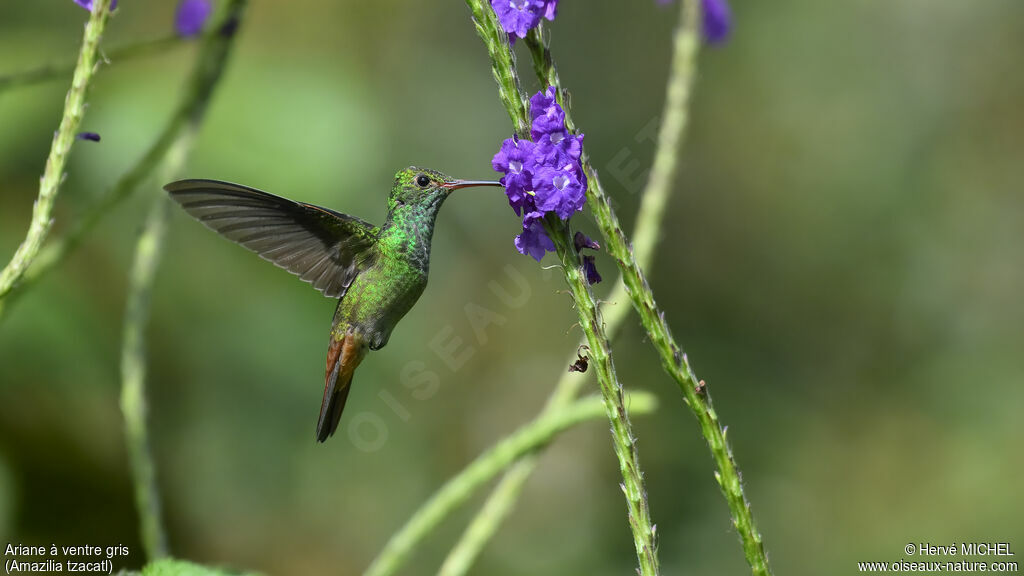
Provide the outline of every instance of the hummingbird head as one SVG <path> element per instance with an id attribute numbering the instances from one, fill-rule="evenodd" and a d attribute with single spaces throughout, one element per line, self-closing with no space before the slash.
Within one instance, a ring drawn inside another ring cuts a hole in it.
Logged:
<path id="1" fill-rule="evenodd" d="M 438 171 L 411 166 L 396 173 L 395 182 L 388 201 L 389 212 L 393 212 L 397 208 L 401 206 L 421 206 L 438 207 L 450 193 L 456 189 L 479 186 L 501 186 L 501 182 L 491 181 L 475 181 L 454 179 Z"/>

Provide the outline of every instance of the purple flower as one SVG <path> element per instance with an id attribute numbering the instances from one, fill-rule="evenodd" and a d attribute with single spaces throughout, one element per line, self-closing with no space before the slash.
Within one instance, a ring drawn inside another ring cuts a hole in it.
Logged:
<path id="1" fill-rule="evenodd" d="M 506 194 L 517 215 L 523 215 L 523 232 L 516 237 L 515 244 L 520 252 L 540 260 L 546 251 L 554 251 L 553 242 L 544 232 L 540 219 L 553 212 L 564 222 L 581 209 L 586 201 L 587 180 L 580 161 L 582 153 L 582 135 L 570 135 L 565 127 L 565 113 L 557 102 L 555 88 L 549 88 L 544 92 L 536 94 L 531 98 L 532 141 L 515 137 L 505 140 L 492 161 L 493 169 L 504 174 L 500 181 L 506 188 Z M 597 246 L 593 241 L 586 239 L 586 247 Z"/>
<path id="2" fill-rule="evenodd" d="M 181 0 L 178 5 L 175 20 L 175 28 L 178 34 L 184 37 L 196 35 L 201 32 L 212 11 L 212 7 L 209 0 Z"/>
<path id="3" fill-rule="evenodd" d="M 599 250 L 600 246 L 597 242 L 593 240 L 581 231 L 576 231 L 574 238 L 574 246 L 576 251 L 580 252 L 584 247 L 592 250 Z"/>
<path id="4" fill-rule="evenodd" d="M 732 26 L 732 18 L 730 8 L 726 0 L 702 0 L 703 8 L 703 31 L 706 41 L 710 44 L 720 43 L 728 37 Z"/>
<path id="5" fill-rule="evenodd" d="M 550 87 L 544 92 L 539 92 L 530 98 L 530 112 L 532 120 L 531 136 L 537 141 L 541 135 L 565 130 L 565 116 L 564 112 L 557 102 L 555 87 Z"/>
<path id="6" fill-rule="evenodd" d="M 94 3 L 93 0 L 73 0 L 76 4 L 87 10 L 91 11 Z M 109 8 L 111 11 L 117 8 L 117 0 L 112 0 Z"/>
<path id="7" fill-rule="evenodd" d="M 548 166 L 544 166 L 538 169 L 533 178 L 534 199 L 537 209 L 544 212 L 555 212 L 563 221 L 567 220 L 576 212 L 582 209 L 586 199 L 585 191 L 578 177 L 574 166 L 568 165 L 562 169 L 558 169 Z"/>
<path id="8" fill-rule="evenodd" d="M 532 190 L 532 169 L 534 165 L 534 143 L 528 140 L 521 140 L 516 137 L 504 140 L 500 150 L 492 159 L 493 170 L 506 173 L 500 180 L 503 185 L 510 204 L 515 210 L 517 215 L 522 213 L 524 205 L 530 197 L 527 191 Z"/>
<path id="9" fill-rule="evenodd" d="M 554 244 L 544 231 L 541 220 L 544 215 L 540 212 L 530 212 L 524 217 L 523 228 L 523 232 L 515 238 L 515 245 L 519 252 L 525 255 L 529 255 L 539 262 L 548 251 L 555 251 Z"/>
<path id="10" fill-rule="evenodd" d="M 568 164 L 578 165 L 581 157 L 583 136 L 582 134 L 574 136 L 569 135 L 567 131 L 563 130 L 540 135 L 536 142 L 535 154 L 539 163 L 555 167 L 563 167 Z"/>
<path id="11" fill-rule="evenodd" d="M 503 29 L 511 36 L 517 36 L 521 38 L 525 38 L 529 30 L 537 26 L 548 10 L 545 0 L 491 0 L 491 4 Z"/>
<path id="12" fill-rule="evenodd" d="M 728 37 L 732 27 L 732 16 L 727 0 L 701 0 L 703 16 L 702 29 L 704 37 L 707 43 L 712 44 L 720 43 Z M 658 4 L 665 5 L 670 4 L 673 0 L 658 0 Z"/>
<path id="13" fill-rule="evenodd" d="M 81 132 L 76 134 L 75 138 L 79 140 L 84 140 L 96 142 L 100 142 L 101 138 L 99 134 L 94 132 Z"/>
<path id="14" fill-rule="evenodd" d="M 586 277 L 587 283 L 591 285 L 596 284 L 602 281 L 602 278 L 596 269 L 595 258 L 593 255 L 586 255 L 582 257 L 583 259 L 583 269 Z"/>
<path id="15" fill-rule="evenodd" d="M 544 18 L 548 19 L 549 21 L 553 21 L 557 14 L 557 10 L 558 0 L 545 0 Z"/>

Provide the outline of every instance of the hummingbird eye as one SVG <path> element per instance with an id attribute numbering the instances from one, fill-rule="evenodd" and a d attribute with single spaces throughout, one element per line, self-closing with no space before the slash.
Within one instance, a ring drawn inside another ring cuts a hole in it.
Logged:
<path id="1" fill-rule="evenodd" d="M 428 187 L 430 183 L 430 179 L 426 174 L 421 174 L 416 177 L 416 183 L 419 187 L 424 188 Z"/>

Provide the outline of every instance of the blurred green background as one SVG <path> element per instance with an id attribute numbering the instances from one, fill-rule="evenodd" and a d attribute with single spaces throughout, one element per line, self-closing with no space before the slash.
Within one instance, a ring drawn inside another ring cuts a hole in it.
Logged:
<path id="1" fill-rule="evenodd" d="M 1024 156 L 1024 3 L 1017 0 L 736 1 L 732 41 L 703 53 L 681 169 L 650 281 L 677 337 L 715 395 L 777 574 L 855 573 L 857 560 L 899 560 L 906 542 L 1008 541 L 1023 549 L 1024 359 Z M 172 550 L 183 558 L 283 574 L 356 574 L 426 497 L 482 450 L 536 414 L 581 336 L 560 281 L 511 246 L 518 224 L 499 192 L 470 191 L 452 198 L 439 217 L 429 289 L 384 348 L 361 365 L 339 434 L 324 446 L 313 442 L 332 301 L 175 211 L 148 332 L 152 431 Z M 511 129 L 463 2 L 253 0 L 233 60 L 211 107 L 187 176 L 230 179 L 381 222 L 393 172 L 413 162 L 469 178 L 490 177 L 490 157 Z M 118 406 L 120 330 L 133 242 L 161 182 L 154 181 L 111 214 L 68 262 L 12 305 L 0 323 L 0 543 L 131 546 L 127 568 L 142 563 Z M 654 148 L 648 136 L 662 104 L 675 8 L 642 2 L 564 1 L 553 29 L 553 47 L 592 155 L 625 223 L 631 223 Z M 629 574 L 636 565 L 606 423 L 590 423 L 569 432 L 546 452 L 515 513 L 483 554 L 475 574 Z M 698 428 L 632 316 L 614 344 L 619 375 L 627 387 L 654 391 L 663 401 L 658 414 L 635 420 L 665 574 L 744 574 L 747 569 Z M 55 215 L 58 236 L 143 153 L 175 103 L 196 47 L 185 46 L 158 56 L 113 63 L 96 80 L 82 129 L 102 133 L 102 144 L 76 143 Z M 4 263 L 23 237 L 67 84 L 64 80 L 0 94 L 0 252 Z M 0 2 L 0 75 L 74 57 L 86 14 L 67 0 Z M 104 43 L 113 46 L 170 33 L 174 2 L 123 1 Z M 483 495 L 428 540 L 405 573 L 432 574 Z M 437 374 L 441 386 L 427 398 L 403 385 L 400 371 L 412 361 Z M 430 348 L 438 334 L 460 338 L 474 352 L 455 370 Z M 527 305 L 510 309 L 488 286 L 493 281 L 515 292 L 508 266 L 530 286 Z M 505 318 L 481 344 L 465 315 L 473 303 Z M 607 281 L 616 276 L 610 258 L 597 261 Z M 367 427 L 347 428 L 359 414 Z"/>

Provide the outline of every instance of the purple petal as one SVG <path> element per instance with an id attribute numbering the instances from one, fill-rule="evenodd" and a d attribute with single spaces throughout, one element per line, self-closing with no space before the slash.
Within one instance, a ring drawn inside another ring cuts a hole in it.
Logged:
<path id="1" fill-rule="evenodd" d="M 585 202 L 585 190 L 582 186 L 576 173 L 575 167 L 569 165 L 560 170 L 549 167 L 543 167 L 536 172 L 533 179 L 533 186 L 535 194 L 534 200 L 538 209 L 545 212 L 555 212 L 563 221 L 567 220 L 576 212 L 581 210 Z"/>
<path id="2" fill-rule="evenodd" d="M 524 219 L 524 225 L 523 232 L 516 237 L 515 241 L 515 245 L 518 251 L 525 255 L 529 255 L 539 262 L 543 257 L 546 252 L 553 252 L 555 249 L 553 243 L 544 231 L 541 219 L 542 215 L 538 212 L 534 212 L 527 215 Z"/>
<path id="3" fill-rule="evenodd" d="M 508 35 L 524 38 L 530 30 L 538 25 L 546 9 L 544 0 L 491 0 L 491 4 L 502 27 Z"/>
<path id="4" fill-rule="evenodd" d="M 201 32 L 212 11 L 212 6 L 209 0 L 181 0 L 178 5 L 175 20 L 175 29 L 180 36 L 186 37 L 195 35 Z"/>
<path id="5" fill-rule="evenodd" d="M 524 209 L 524 204 L 530 197 L 528 192 L 532 190 L 532 169 L 535 164 L 534 155 L 535 146 L 533 142 L 515 137 L 504 140 L 500 149 L 492 159 L 492 166 L 495 171 L 505 173 L 500 182 L 505 186 L 505 192 L 511 205 L 518 215 Z"/>
<path id="6" fill-rule="evenodd" d="M 599 250 L 600 246 L 597 242 L 593 240 L 581 231 L 576 231 L 574 238 L 574 246 L 576 251 L 580 252 L 584 247 L 592 250 Z"/>
<path id="7" fill-rule="evenodd" d="M 79 140 L 84 140 L 96 142 L 100 142 L 101 138 L 99 134 L 94 132 L 83 132 L 76 134 L 75 138 Z"/>
<path id="8" fill-rule="evenodd" d="M 495 171 L 507 173 L 511 172 L 519 173 L 533 164 L 533 158 L 535 145 L 532 141 L 519 139 L 518 136 L 504 140 L 498 153 L 492 158 L 492 166 Z"/>
<path id="9" fill-rule="evenodd" d="M 602 281 L 602 278 L 596 269 L 595 258 L 593 255 L 585 255 L 583 258 L 583 267 L 586 277 L 587 283 L 591 285 L 596 284 Z"/>
<path id="10" fill-rule="evenodd" d="M 546 0 L 546 2 L 544 14 L 544 18 L 550 21 L 553 21 L 557 15 L 557 8 L 559 0 Z"/>
<path id="11" fill-rule="evenodd" d="M 571 136 L 567 131 L 563 130 L 541 135 L 537 142 L 535 153 L 536 162 L 540 164 L 558 168 L 561 168 L 569 164 L 578 164 L 582 153 L 582 147 L 583 135 Z"/>
<path id="12" fill-rule="evenodd" d="M 703 4 L 703 31 L 706 41 L 710 44 L 714 44 L 722 42 L 729 36 L 732 25 L 732 18 L 730 8 L 726 0 L 702 0 Z"/>
<path id="13" fill-rule="evenodd" d="M 531 136 L 538 141 L 542 135 L 565 130 L 565 113 L 557 101 L 555 87 L 550 87 L 544 92 L 539 92 L 530 98 L 530 112 L 532 121 Z"/>
<path id="14" fill-rule="evenodd" d="M 76 4 L 87 10 L 91 11 L 94 3 L 93 0 L 73 0 Z M 110 10 L 113 11 L 117 6 L 117 0 L 112 0 L 110 4 Z"/>
<path id="15" fill-rule="evenodd" d="M 506 194 L 510 205 L 515 211 L 517 215 L 521 214 L 527 206 L 528 203 L 532 205 L 532 174 L 528 171 L 521 174 L 508 174 L 501 179 L 501 183 L 506 187 Z"/>

